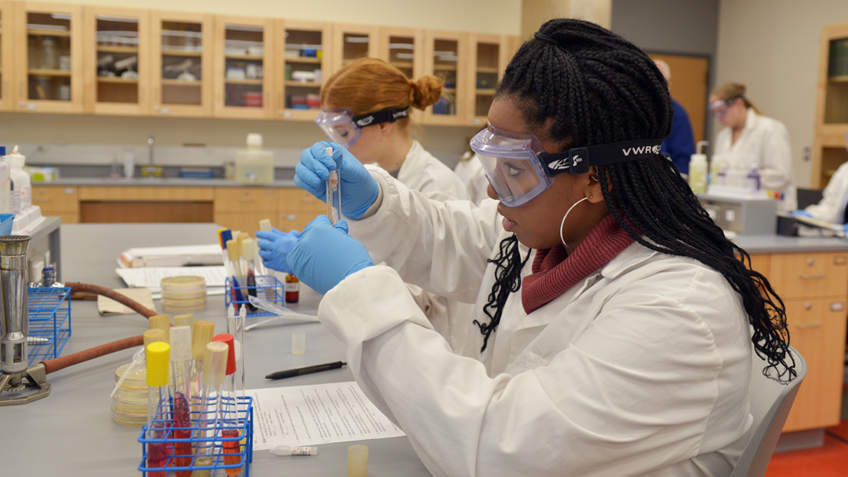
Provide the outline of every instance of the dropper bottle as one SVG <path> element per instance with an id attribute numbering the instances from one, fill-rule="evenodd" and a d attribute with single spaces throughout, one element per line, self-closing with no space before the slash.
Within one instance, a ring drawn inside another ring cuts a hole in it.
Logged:
<path id="1" fill-rule="evenodd" d="M 170 353 L 170 344 L 163 342 L 155 342 L 147 346 L 146 357 L 147 368 L 146 373 L 146 380 L 148 387 L 148 420 L 145 433 L 146 439 L 164 439 L 167 433 L 166 422 L 170 405 L 170 397 L 168 385 L 168 372 Z M 147 468 L 165 468 L 168 457 L 165 442 L 147 442 L 147 459 L 146 464 Z M 147 472 L 152 477 L 166 477 L 167 470 Z"/>
<path id="2" fill-rule="evenodd" d="M 225 467 L 226 475 L 237 476 L 241 470 L 240 443 L 240 427 L 238 423 L 238 408 L 234 391 L 235 387 L 235 370 L 236 372 L 234 337 L 230 334 L 219 334 L 212 340 L 226 343 L 229 347 L 223 395 L 226 400 L 222 409 L 222 430 L 221 435 L 223 442 L 224 464 L 228 466 L 240 465 L 237 467 Z"/>
<path id="3" fill-rule="evenodd" d="M 224 379 L 228 352 L 228 346 L 221 342 L 210 342 L 205 347 L 205 355 L 202 376 L 203 387 L 201 393 L 201 404 L 197 425 L 198 429 L 196 438 L 203 440 L 198 443 L 197 458 L 195 462 L 195 467 L 211 467 L 213 463 L 212 455 L 214 450 L 214 439 L 221 422 L 221 390 Z M 210 477 L 212 469 L 198 469 L 193 472 L 192 477 Z"/>
<path id="4" fill-rule="evenodd" d="M 241 255 L 244 260 L 246 267 L 246 282 L 248 294 L 250 296 L 257 297 L 257 285 L 255 276 L 254 263 L 255 253 L 253 240 L 249 238 L 245 238 L 240 245 L 241 251 Z M 251 303 L 248 298 L 247 306 L 252 312 L 257 310 L 256 306 Z"/>
<path id="5" fill-rule="evenodd" d="M 191 336 L 191 328 L 187 326 L 176 326 L 171 329 L 171 349 L 172 385 L 174 390 L 173 409 L 173 436 L 175 440 L 175 459 L 176 467 L 190 467 L 192 459 L 191 430 L 192 425 L 190 413 L 192 357 Z M 191 470 L 176 470 L 177 477 L 191 477 Z"/>

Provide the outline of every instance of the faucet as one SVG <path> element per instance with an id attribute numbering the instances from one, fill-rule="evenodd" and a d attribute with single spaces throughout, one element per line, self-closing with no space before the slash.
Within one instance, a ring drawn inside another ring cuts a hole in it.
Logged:
<path id="1" fill-rule="evenodd" d="M 148 144 L 149 158 L 148 172 L 148 176 L 150 179 L 154 179 L 154 134 L 150 133 L 147 140 Z"/>

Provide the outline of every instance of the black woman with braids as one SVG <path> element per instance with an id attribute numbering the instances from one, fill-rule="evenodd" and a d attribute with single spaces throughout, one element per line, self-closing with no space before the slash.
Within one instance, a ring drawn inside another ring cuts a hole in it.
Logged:
<path id="1" fill-rule="evenodd" d="M 508 66 L 488 115 L 489 123 L 470 143 L 488 173 L 490 199 L 477 206 L 467 201 L 432 202 L 377 170 L 364 167 L 341 146 L 321 142 L 304 151 L 296 171 L 298 185 L 320 197 L 330 170 L 339 170 L 344 220 L 333 226 L 325 216 L 312 221 L 286 258 L 297 277 L 324 295 L 318 317 L 345 344 L 349 366 L 367 396 L 405 431 L 428 470 L 438 476 L 728 476 L 745 444 L 741 438 L 751 424 L 748 389 L 753 351 L 768 359 L 763 373 L 785 383 L 794 373 L 782 303 L 763 276 L 749 269 L 749 255 L 726 239 L 659 148 L 671 125 L 672 109 L 666 83 L 651 59 L 630 43 L 593 23 L 561 19 L 549 21 L 519 50 Z M 453 353 L 409 295 L 404 280 L 439 295 L 477 303 L 474 316 L 453 318 L 471 330 L 460 355 Z"/>

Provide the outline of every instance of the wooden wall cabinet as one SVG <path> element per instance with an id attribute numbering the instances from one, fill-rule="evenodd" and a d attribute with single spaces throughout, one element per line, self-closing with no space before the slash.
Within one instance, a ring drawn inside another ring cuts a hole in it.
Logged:
<path id="1" fill-rule="evenodd" d="M 320 110 L 320 89 L 333 70 L 331 47 L 332 39 L 332 28 L 330 23 L 293 20 L 277 20 L 275 47 L 278 60 L 275 65 L 274 74 L 276 97 L 276 118 L 291 120 L 314 120 Z"/>
<path id="2" fill-rule="evenodd" d="M 848 22 L 824 27 L 821 36 L 817 93 L 815 133 L 814 138 L 812 183 L 813 187 L 822 188 L 826 186 L 833 174 L 840 165 L 848 161 L 848 151 L 845 146 L 848 141 Z"/>
<path id="3" fill-rule="evenodd" d="M 246 119 L 269 119 L 273 117 L 274 93 L 273 74 L 275 70 L 274 60 L 277 53 L 275 47 L 275 20 L 222 16 L 216 16 L 214 24 L 214 103 L 213 108 L 215 117 Z"/>
<path id="4" fill-rule="evenodd" d="M 56 113 L 83 113 L 83 32 L 82 7 L 78 5 L 26 2 L 15 4 L 14 13 L 15 65 L 13 69 L 13 85 L 17 111 L 32 111 Z"/>
<path id="5" fill-rule="evenodd" d="M 14 61 L 14 50 L 13 48 L 14 36 L 13 30 L 14 26 L 14 12 L 15 4 L 7 1 L 0 1 L 0 111 L 8 111 L 14 109 L 14 95 L 12 85 L 12 76 Z"/>
<path id="6" fill-rule="evenodd" d="M 824 252 L 820 253 L 790 253 L 752 255 L 753 268 L 768 277 L 777 294 L 784 300 L 790 336 L 790 343 L 807 361 L 808 373 L 800 389 L 783 429 L 784 432 L 808 430 L 837 425 L 840 421 L 846 328 L 846 312 L 848 305 L 848 252 Z"/>
<path id="7" fill-rule="evenodd" d="M 378 58 L 378 34 L 379 27 L 371 25 L 358 25 L 337 23 L 333 25 L 333 50 L 335 53 L 332 64 L 332 73 L 351 63 L 356 59 L 364 57 Z"/>
<path id="8" fill-rule="evenodd" d="M 150 75 L 152 92 L 151 111 L 153 115 L 161 115 L 199 117 L 208 117 L 212 115 L 213 65 L 213 15 L 202 14 L 153 11 L 151 15 L 151 68 Z"/>
<path id="9" fill-rule="evenodd" d="M 468 114 L 468 124 L 483 128 L 487 123 L 488 111 L 494 98 L 495 89 L 508 63 L 514 54 L 512 37 L 505 35 L 468 34 L 468 47 L 467 78 L 469 92 L 466 97 L 466 110 Z"/>
<path id="10" fill-rule="evenodd" d="M 423 124 L 442 125 L 466 125 L 468 102 L 467 96 L 469 92 L 467 59 L 467 34 L 459 32 L 433 31 L 428 30 L 425 34 L 425 74 L 431 74 L 443 80 L 442 98 L 435 104 L 426 109 L 422 120 Z"/>
<path id="11" fill-rule="evenodd" d="M 412 81 L 416 81 L 424 75 L 424 46 L 425 38 L 423 29 L 392 27 L 380 27 L 378 31 L 379 38 L 377 57 L 396 67 Z M 423 112 L 414 108 L 410 108 L 410 119 L 416 123 L 421 122 Z"/>
<path id="12" fill-rule="evenodd" d="M 149 114 L 150 108 L 149 96 L 151 72 L 150 49 L 151 44 L 149 15 L 148 11 L 103 7 L 86 6 L 84 10 L 84 94 L 85 112 L 89 113 L 109 115 L 128 115 L 141 116 Z"/>

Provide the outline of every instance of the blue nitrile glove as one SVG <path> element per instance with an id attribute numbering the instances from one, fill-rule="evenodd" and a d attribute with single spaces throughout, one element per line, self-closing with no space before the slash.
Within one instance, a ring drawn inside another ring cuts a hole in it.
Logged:
<path id="1" fill-rule="evenodd" d="M 848 223 L 846 223 L 845 225 L 844 223 L 843 230 L 844 232 L 848 233 Z"/>
<path id="2" fill-rule="evenodd" d="M 301 235 L 300 231 L 294 230 L 288 233 L 282 232 L 273 227 L 271 231 L 263 231 L 261 230 L 256 232 L 258 251 L 259 256 L 263 259 L 263 263 L 267 268 L 287 273 L 293 273 L 286 262 L 286 257 L 294 247 L 298 239 Z"/>
<path id="3" fill-rule="evenodd" d="M 288 254 L 287 262 L 293 272 L 300 280 L 319 293 L 325 294 L 345 278 L 355 272 L 374 265 L 364 245 L 356 239 L 348 235 L 348 226 L 345 220 L 339 221 L 334 227 L 327 216 L 321 215 L 306 226 L 302 235 L 292 251 Z"/>
<path id="4" fill-rule="evenodd" d="M 790 214 L 794 217 L 801 217 L 814 218 L 811 214 L 807 212 L 802 209 L 798 209 L 794 211 Z"/>
<path id="5" fill-rule="evenodd" d="M 320 141 L 302 152 L 300 161 L 296 166 L 295 184 L 326 203 L 326 181 L 329 177 L 329 170 L 339 169 L 341 185 L 341 203 L 343 216 L 353 219 L 358 219 L 365 213 L 378 197 L 379 187 L 376 181 L 358 160 L 348 151 L 337 144 L 325 141 Z M 326 152 L 325 147 L 333 147 L 332 157 Z"/>

